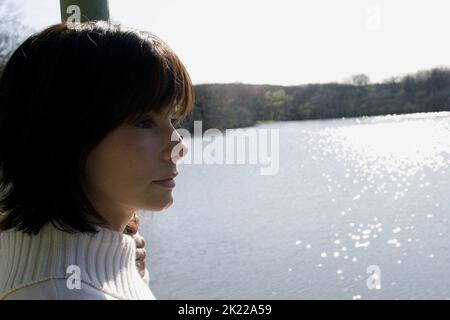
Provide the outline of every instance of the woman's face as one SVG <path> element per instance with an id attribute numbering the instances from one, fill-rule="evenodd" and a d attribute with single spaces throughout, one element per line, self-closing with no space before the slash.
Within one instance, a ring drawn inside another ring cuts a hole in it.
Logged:
<path id="1" fill-rule="evenodd" d="M 141 118 L 137 122 L 130 124 L 123 124 L 108 134 L 92 151 L 89 155 L 86 164 L 86 188 L 88 195 L 94 206 L 113 228 L 119 230 L 125 226 L 133 212 L 139 209 L 154 211 L 159 211 L 169 207 L 173 202 L 172 187 L 158 184 L 152 181 L 164 179 L 178 172 L 177 167 L 177 161 L 187 153 L 187 147 L 173 126 L 170 116 L 153 113 L 149 113 Z M 176 149 L 183 151 L 172 156 L 173 148 L 179 144 Z"/>

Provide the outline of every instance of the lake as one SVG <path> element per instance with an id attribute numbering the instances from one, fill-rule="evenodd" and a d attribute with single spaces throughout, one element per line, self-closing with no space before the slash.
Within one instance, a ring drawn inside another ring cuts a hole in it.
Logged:
<path id="1" fill-rule="evenodd" d="M 255 129 L 279 129 L 279 171 L 273 175 L 261 175 L 258 164 L 180 164 L 176 187 L 173 192 L 175 201 L 171 208 L 161 212 L 142 214 L 141 232 L 147 240 L 148 262 L 151 277 L 150 286 L 156 299 L 450 299 L 450 224 L 449 220 L 450 172 L 450 112 L 439 112 L 324 120 L 279 122 L 260 124 Z"/>

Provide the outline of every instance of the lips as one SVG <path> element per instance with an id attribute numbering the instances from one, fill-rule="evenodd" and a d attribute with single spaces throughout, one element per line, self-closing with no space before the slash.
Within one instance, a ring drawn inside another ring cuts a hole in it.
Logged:
<path id="1" fill-rule="evenodd" d="M 165 180 L 153 181 L 153 183 L 166 188 L 170 188 L 170 189 L 175 187 L 175 180 L 173 179 L 167 179 Z"/>
<path id="2" fill-rule="evenodd" d="M 153 180 L 154 181 L 161 181 L 173 179 L 178 175 L 178 172 L 174 171 L 176 172 L 174 172 L 164 176 L 159 179 Z"/>
<path id="3" fill-rule="evenodd" d="M 175 182 L 174 178 L 178 175 L 178 172 L 175 172 L 169 175 L 164 178 L 152 181 L 152 183 L 170 189 L 175 187 Z"/>

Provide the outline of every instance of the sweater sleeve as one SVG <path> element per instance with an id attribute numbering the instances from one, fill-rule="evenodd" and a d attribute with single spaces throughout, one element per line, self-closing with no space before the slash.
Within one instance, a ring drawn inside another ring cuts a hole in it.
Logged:
<path id="1" fill-rule="evenodd" d="M 84 283 L 83 282 L 80 289 L 69 289 L 66 283 L 66 279 L 49 279 L 43 281 L 27 285 L 14 290 L 14 291 L 8 293 L 1 298 L 5 300 L 118 300 L 118 298 L 101 291 L 94 287 Z"/>

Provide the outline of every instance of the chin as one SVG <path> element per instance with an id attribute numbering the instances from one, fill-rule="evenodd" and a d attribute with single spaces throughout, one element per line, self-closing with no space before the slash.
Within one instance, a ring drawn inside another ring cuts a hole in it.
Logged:
<path id="1" fill-rule="evenodd" d="M 147 210 L 152 211 L 161 211 L 167 209 L 172 206 L 173 203 L 173 199 L 170 195 L 170 197 L 162 199 L 163 200 L 156 204 L 154 203 L 151 205 L 149 205 Z"/>

